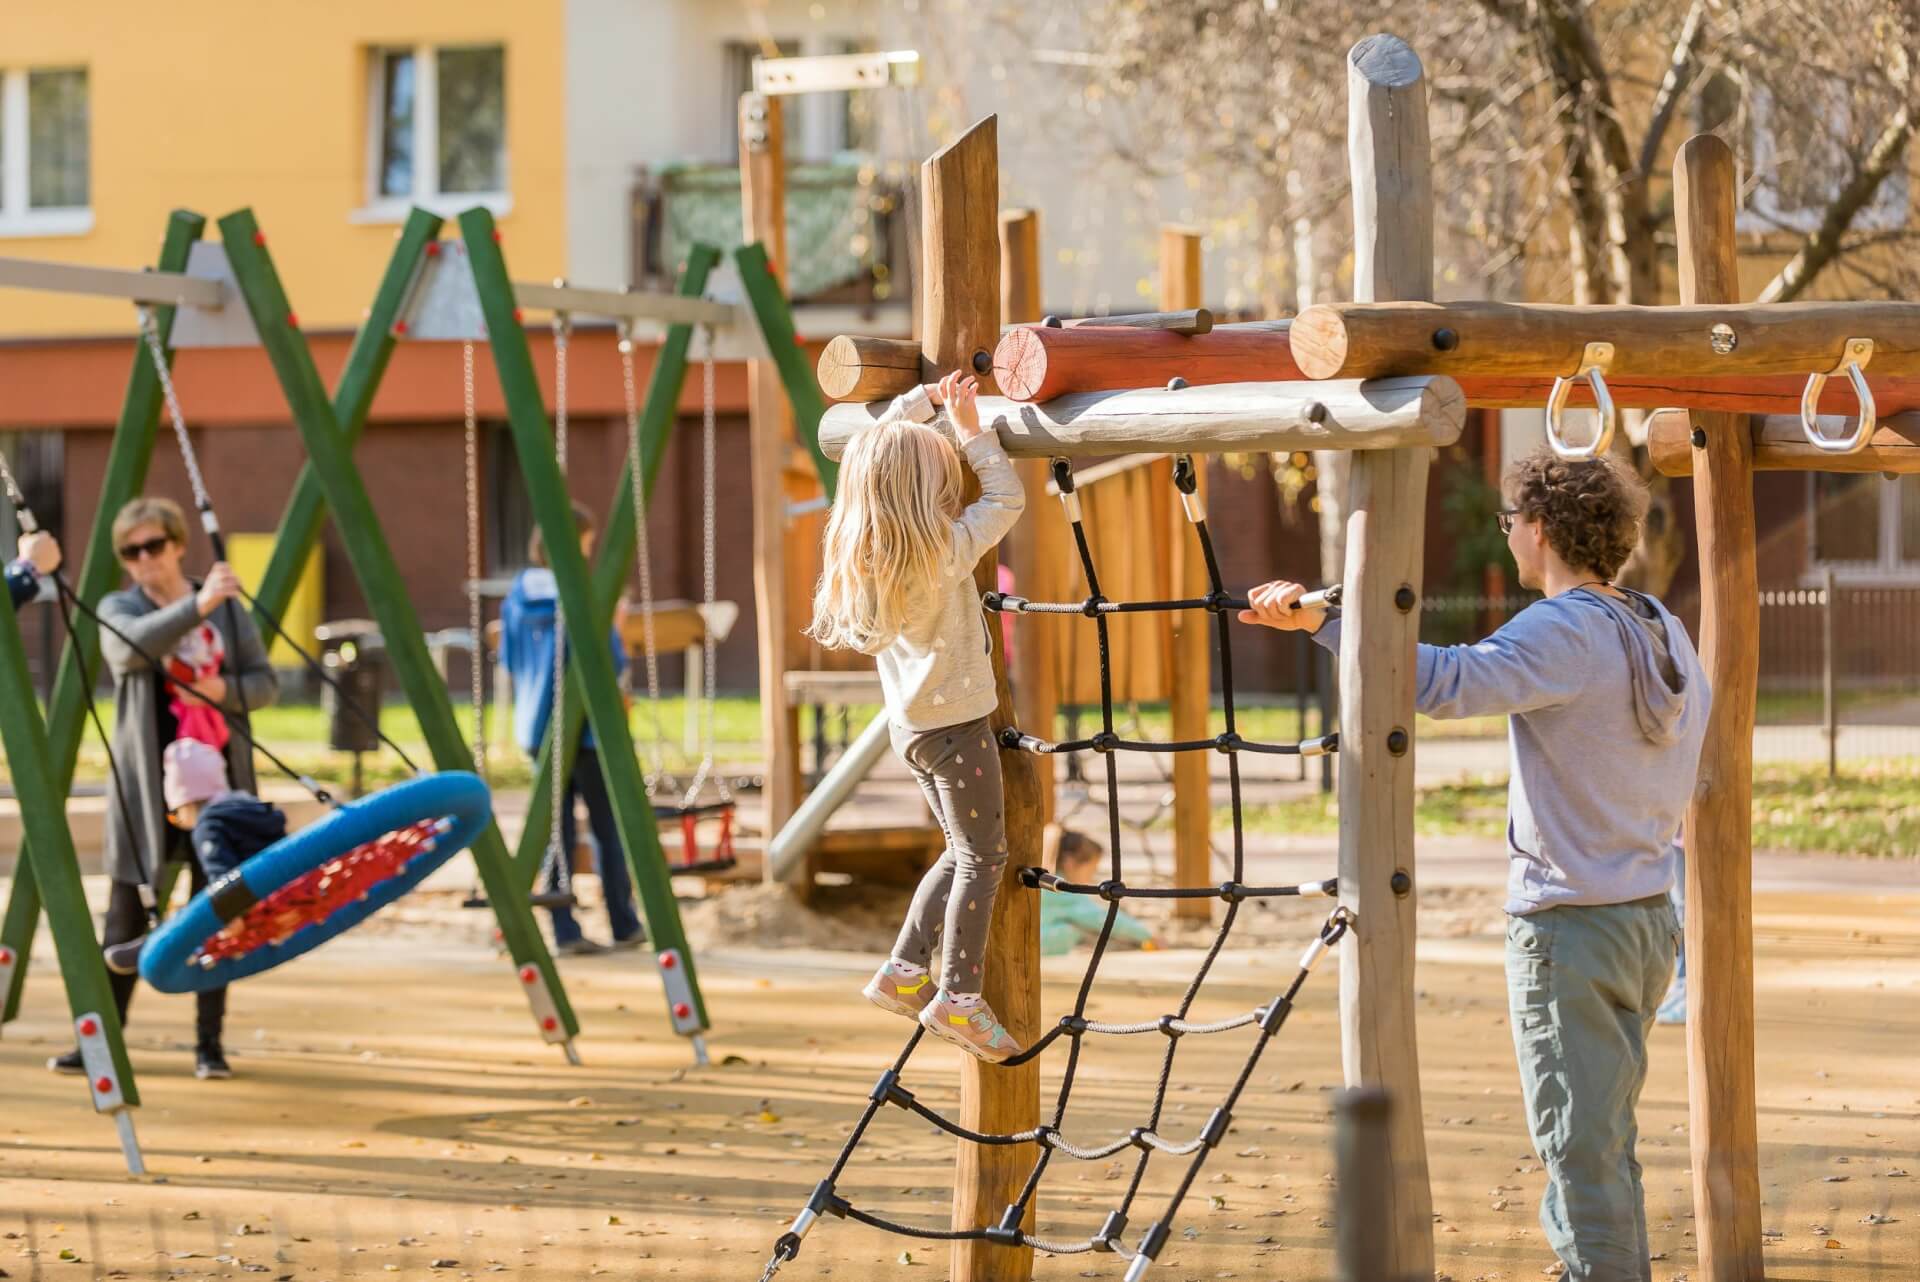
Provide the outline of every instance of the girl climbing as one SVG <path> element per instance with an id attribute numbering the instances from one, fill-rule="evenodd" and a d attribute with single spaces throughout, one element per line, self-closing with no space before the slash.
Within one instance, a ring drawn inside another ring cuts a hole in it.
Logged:
<path id="1" fill-rule="evenodd" d="M 1019 480 L 995 433 L 979 424 L 976 378 L 955 374 L 899 397 L 883 418 L 854 438 L 842 463 L 809 634 L 828 648 L 852 649 L 875 656 L 897 751 L 922 788 L 947 841 L 946 850 L 920 882 L 890 957 L 864 991 L 870 1000 L 989 1062 L 1001 1062 L 1020 1050 L 982 996 L 988 924 L 1007 855 L 998 753 L 988 719 L 997 702 L 989 632 L 972 568 L 1013 527 L 1025 504 Z M 981 497 L 963 509 L 960 451 L 979 478 Z M 961 451 L 931 423 L 943 404 Z M 935 993 L 930 973 L 936 945 L 944 945 Z"/>

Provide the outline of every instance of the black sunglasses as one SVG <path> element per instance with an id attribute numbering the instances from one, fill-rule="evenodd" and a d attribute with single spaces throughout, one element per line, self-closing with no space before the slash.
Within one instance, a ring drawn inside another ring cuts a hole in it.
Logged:
<path id="1" fill-rule="evenodd" d="M 1496 524 L 1503 535 L 1511 534 L 1516 520 L 1521 514 L 1520 509 L 1502 509 L 1496 513 Z"/>
<path id="2" fill-rule="evenodd" d="M 140 559 L 144 556 L 149 557 L 158 556 L 173 540 L 168 536 L 163 535 L 145 541 L 123 545 L 116 549 L 119 556 L 123 561 L 131 563 Z"/>

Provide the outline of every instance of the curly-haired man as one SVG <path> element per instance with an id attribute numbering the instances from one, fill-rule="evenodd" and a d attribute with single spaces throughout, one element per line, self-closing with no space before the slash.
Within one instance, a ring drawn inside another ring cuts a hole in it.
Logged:
<path id="1" fill-rule="evenodd" d="M 1684 628 L 1656 599 L 1611 584 L 1636 544 L 1647 501 L 1640 482 L 1605 460 L 1570 462 L 1541 454 L 1518 463 L 1506 478 L 1509 507 L 1498 515 L 1523 586 L 1546 594 L 1479 644 L 1418 649 L 1416 707 L 1433 718 L 1508 715 L 1512 773 L 1509 788 L 1507 970 L 1511 1019 L 1531 1133 L 1549 1176 L 1540 1218 L 1570 1282 L 1645 1282 L 1651 1275 L 1634 1110 L 1646 1076 L 1648 1034 L 1673 970 L 1679 927 L 1667 894 L 1676 877 L 1672 843 L 1694 785 L 1710 697 L 1705 673 Z M 1277 581 L 1253 590 L 1243 620 L 1286 630 L 1305 630 L 1337 654 L 1340 624 L 1323 609 L 1297 607 L 1301 585 Z"/>

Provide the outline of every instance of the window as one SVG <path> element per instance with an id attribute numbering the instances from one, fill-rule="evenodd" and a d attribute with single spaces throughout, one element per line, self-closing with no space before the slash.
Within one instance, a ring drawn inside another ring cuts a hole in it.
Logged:
<path id="1" fill-rule="evenodd" d="M 82 67 L 0 71 L 0 235 L 36 236 L 81 234 L 92 229 L 93 217 L 90 205 L 90 139 L 87 71 Z"/>
<path id="2" fill-rule="evenodd" d="M 1808 478 L 1812 561 L 1854 577 L 1920 578 L 1920 476 L 1885 477 L 1869 474 L 1809 473 Z"/>
<path id="3" fill-rule="evenodd" d="M 369 70 L 370 122 L 367 205 L 357 216 L 362 219 L 382 221 L 401 218 L 411 204 L 451 215 L 479 203 L 503 214 L 509 207 L 506 149 L 505 53 L 500 45 L 384 48 L 373 51 Z"/>
<path id="4" fill-rule="evenodd" d="M 1754 178 L 1750 199 L 1736 214 L 1738 231 L 1810 233 L 1818 229 L 1828 207 L 1853 176 L 1849 138 L 1855 127 L 1853 103 L 1843 82 L 1810 82 L 1810 97 L 1822 106 L 1820 110 L 1788 109 L 1776 103 L 1767 89 L 1756 87 L 1751 91 L 1747 115 L 1748 158 Z M 1904 163 L 1886 178 L 1852 223 L 1855 230 L 1889 230 L 1904 227 L 1909 210 L 1909 181 Z"/>

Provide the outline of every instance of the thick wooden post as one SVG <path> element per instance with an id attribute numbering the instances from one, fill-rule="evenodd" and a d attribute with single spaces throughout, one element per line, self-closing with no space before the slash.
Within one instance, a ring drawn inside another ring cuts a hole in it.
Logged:
<path id="1" fill-rule="evenodd" d="M 1175 741 L 1207 738 L 1211 687 L 1211 615 L 1195 610 L 1171 615 L 1173 657 L 1170 692 L 1171 736 Z M 1173 756 L 1175 885 L 1195 888 L 1211 882 L 1210 791 L 1212 757 L 1201 753 L 1181 753 Z M 1159 307 L 1166 312 L 1203 307 L 1200 231 L 1188 227 L 1166 226 L 1160 236 Z M 1172 506 L 1167 534 L 1171 551 L 1169 597 L 1203 597 L 1211 587 L 1197 540 L 1181 506 Z M 1212 900 L 1174 900 L 1175 916 L 1203 921 L 1212 917 Z M 1205 499 L 1211 455 L 1195 455 L 1201 499 Z M 1153 485 L 1171 484 L 1170 462 L 1155 465 Z"/>
<path id="2" fill-rule="evenodd" d="M 797 803 L 800 787 L 798 709 L 789 702 L 785 679 L 790 654 L 786 495 L 785 476 L 791 453 L 792 434 L 780 373 L 771 360 L 755 360 L 748 367 L 749 421 L 754 504 L 754 577 L 762 739 L 766 760 L 763 831 L 770 837 L 784 826 Z M 783 278 L 787 255 L 785 193 L 784 113 L 779 101 L 751 91 L 740 98 L 739 120 L 744 243 L 763 245 L 775 276 Z"/>
<path id="3" fill-rule="evenodd" d="M 1756 1109 L 1751 882 L 1752 741 L 1756 714 L 1758 601 L 1751 431 L 1747 415 L 1696 412 L 1692 427 L 1705 433 L 1705 445 L 1694 451 L 1694 492 L 1701 576 L 1701 649 L 1713 696 L 1694 799 L 1685 824 L 1687 885 L 1686 944 L 1690 979 L 1688 1028 L 1691 1148 L 1700 1275 L 1709 1282 L 1752 1282 L 1763 1277 Z M 1673 164 L 1681 304 L 1738 301 L 1735 158 L 1723 140 L 1701 134 L 1683 144 Z"/>
<path id="4" fill-rule="evenodd" d="M 990 383 L 990 354 L 999 334 L 999 285 L 997 118 L 988 116 L 922 166 L 923 351 L 933 374 L 985 367 L 982 383 Z M 1039 863 L 1042 830 L 1040 788 L 1031 756 L 1005 749 L 1001 754 L 1009 858 L 990 926 L 985 996 L 1015 1039 L 1030 1045 L 1039 1032 L 1038 908 L 1036 895 L 1019 884 L 1017 868 Z M 1023 1146 L 982 1146 L 961 1142 L 956 1163 L 953 1223 L 957 1229 L 996 1224 L 1018 1194 L 1035 1156 Z M 960 1124 L 976 1131 L 1020 1131 L 1038 1124 L 1038 1064 L 1009 1069 L 963 1057 Z M 1032 1249 L 961 1240 L 952 1245 L 951 1274 L 955 1282 L 1024 1282 L 1032 1276 Z M 999 702 L 992 721 L 996 731 L 1016 720 L 998 629 L 990 629 Z M 975 573 L 984 591 L 995 583 L 997 556 L 984 557 Z M 1034 1222 L 1030 1204 L 1024 1223 Z"/>
<path id="5" fill-rule="evenodd" d="M 1055 600 L 1064 575 L 1061 568 L 1068 556 L 1066 521 L 1056 506 L 1044 500 L 1049 471 L 1046 459 L 1019 459 L 1015 465 L 1029 499 L 1026 509 L 1005 547 L 1018 592 L 1036 600 Z M 1019 620 L 1014 648 L 1012 682 L 1017 724 L 1029 733 L 1051 738 L 1059 700 L 1056 666 L 1061 627 L 1068 621 L 1038 615 Z M 1022 323 L 1040 320 L 1043 303 L 1038 211 L 1011 208 L 1000 213 L 1000 302 L 1002 323 Z M 1052 757 L 1034 763 L 1042 826 L 1051 822 L 1055 814 L 1056 790 Z"/>
<path id="6" fill-rule="evenodd" d="M 1394 889 L 1395 873 L 1413 876 L 1414 689 L 1428 456 L 1424 448 L 1354 453 L 1347 511 L 1343 645 L 1340 657 L 1339 856 L 1341 899 L 1358 917 L 1341 946 L 1340 989 L 1343 1054 L 1348 1087 L 1382 1087 L 1391 1095 L 1391 1177 L 1379 1190 L 1374 1220 L 1389 1239 L 1390 1277 L 1430 1279 L 1435 1266 L 1415 1027 L 1415 899 Z M 1433 255 L 1431 169 L 1424 71 L 1415 52 L 1395 36 L 1374 34 L 1355 45 L 1348 56 L 1349 150 L 1355 224 L 1355 297 L 1363 302 L 1430 299 Z"/>

